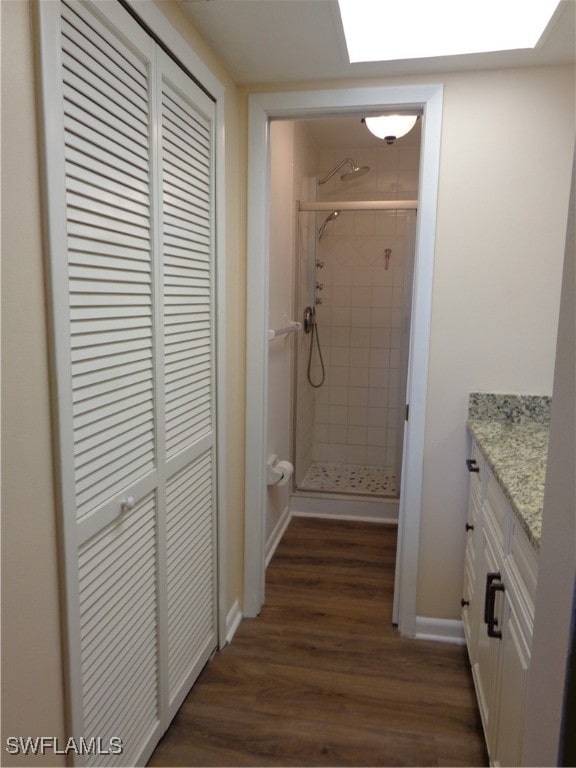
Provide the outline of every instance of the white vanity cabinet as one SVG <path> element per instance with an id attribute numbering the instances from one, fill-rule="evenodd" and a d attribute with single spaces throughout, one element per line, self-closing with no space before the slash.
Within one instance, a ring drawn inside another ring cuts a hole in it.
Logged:
<path id="1" fill-rule="evenodd" d="M 473 441 L 471 457 L 467 462 L 471 477 L 468 514 L 466 525 L 467 536 L 462 605 L 462 619 L 491 766 L 520 766 L 526 684 L 530 658 L 537 573 L 537 553 L 479 449 Z"/>

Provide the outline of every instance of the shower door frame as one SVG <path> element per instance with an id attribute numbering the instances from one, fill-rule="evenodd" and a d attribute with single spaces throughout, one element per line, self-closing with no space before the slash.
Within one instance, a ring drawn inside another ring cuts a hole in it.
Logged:
<path id="1" fill-rule="evenodd" d="M 405 424 L 403 460 L 403 480 L 400 498 L 399 525 L 394 602 L 394 619 L 403 635 L 416 636 L 416 610 L 424 440 L 433 272 L 442 116 L 443 88 L 441 84 L 250 94 L 249 100 L 248 219 L 247 334 L 247 364 L 246 451 L 245 537 L 244 562 L 244 616 L 254 617 L 259 613 L 265 597 L 265 545 L 264 514 L 266 507 L 266 425 L 267 415 L 269 246 L 270 152 L 269 123 L 271 119 L 294 119 L 327 116 L 341 116 L 395 109 L 417 109 L 423 113 L 423 125 L 420 167 L 418 210 L 407 397 L 410 408 L 410 419 Z"/>

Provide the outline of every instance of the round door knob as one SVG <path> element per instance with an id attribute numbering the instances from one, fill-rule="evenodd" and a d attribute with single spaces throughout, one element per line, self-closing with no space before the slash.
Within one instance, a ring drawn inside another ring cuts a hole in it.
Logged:
<path id="1" fill-rule="evenodd" d="M 132 510 L 134 506 L 135 502 L 133 497 L 129 496 L 121 502 L 121 510 L 122 512 L 126 512 Z"/>

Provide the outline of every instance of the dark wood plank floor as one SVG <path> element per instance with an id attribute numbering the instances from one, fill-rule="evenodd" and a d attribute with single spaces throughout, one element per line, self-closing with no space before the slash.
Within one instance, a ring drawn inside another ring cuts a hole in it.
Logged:
<path id="1" fill-rule="evenodd" d="M 396 528 L 365 523 L 294 518 L 277 550 L 266 574 L 266 603 L 259 618 L 242 622 L 232 643 L 210 661 L 148 763 L 153 766 L 488 766 L 466 651 L 460 646 L 402 638 L 391 624 Z"/>

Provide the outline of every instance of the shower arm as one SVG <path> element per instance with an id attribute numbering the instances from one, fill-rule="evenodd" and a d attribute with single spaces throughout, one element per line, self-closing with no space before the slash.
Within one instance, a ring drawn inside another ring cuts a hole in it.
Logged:
<path id="1" fill-rule="evenodd" d="M 323 184 L 330 180 L 345 164 L 349 163 L 353 171 L 356 167 L 354 161 L 350 158 L 346 158 L 338 164 L 328 175 L 318 181 L 319 185 Z"/>

